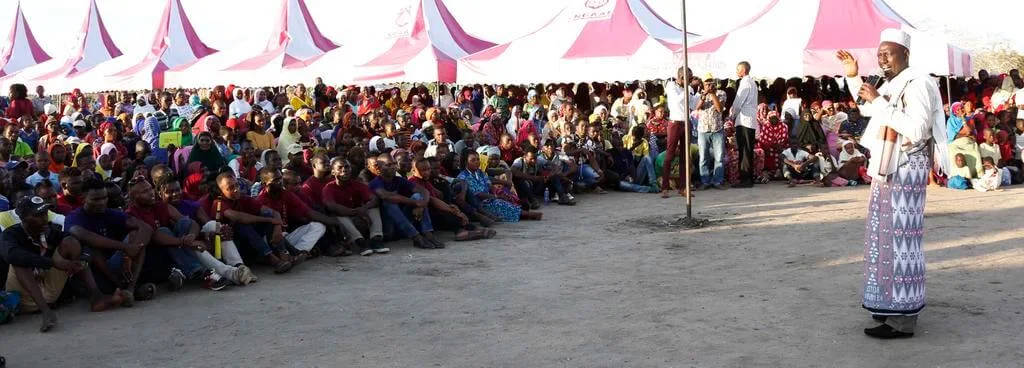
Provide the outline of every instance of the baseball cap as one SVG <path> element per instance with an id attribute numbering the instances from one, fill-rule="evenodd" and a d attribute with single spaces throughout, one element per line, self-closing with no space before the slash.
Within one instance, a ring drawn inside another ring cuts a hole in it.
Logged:
<path id="1" fill-rule="evenodd" d="M 27 168 L 29 164 L 25 161 L 19 160 L 16 161 L 10 161 L 5 164 L 5 168 L 8 170 L 12 170 L 16 168 L 21 167 Z"/>
<path id="2" fill-rule="evenodd" d="M 17 204 L 16 211 L 19 217 L 33 216 L 41 214 L 45 214 L 53 207 L 39 196 L 33 196 L 21 199 Z"/>
<path id="3" fill-rule="evenodd" d="M 84 120 L 78 119 L 80 120 L 75 120 L 73 124 L 73 127 L 86 127 L 86 123 Z"/>

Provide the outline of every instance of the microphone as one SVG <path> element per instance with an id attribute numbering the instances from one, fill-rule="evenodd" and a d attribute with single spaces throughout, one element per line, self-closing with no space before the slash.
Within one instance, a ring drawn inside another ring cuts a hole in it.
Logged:
<path id="1" fill-rule="evenodd" d="M 867 77 L 866 83 L 871 85 L 877 89 L 881 86 L 879 82 L 883 79 L 877 72 Z M 865 102 L 862 98 L 858 96 L 856 100 L 856 105 L 861 105 Z"/>

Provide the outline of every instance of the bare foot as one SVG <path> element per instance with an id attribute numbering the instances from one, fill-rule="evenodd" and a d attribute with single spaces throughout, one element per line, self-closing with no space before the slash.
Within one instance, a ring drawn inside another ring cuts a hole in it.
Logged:
<path id="1" fill-rule="evenodd" d="M 669 191 L 667 190 L 662 190 L 660 196 L 662 197 L 660 198 L 666 199 L 670 197 L 671 195 Z"/>
<path id="2" fill-rule="evenodd" d="M 43 313 L 42 319 L 42 323 L 40 327 L 40 332 L 44 333 L 49 331 L 56 327 L 57 323 L 57 318 L 55 313 L 51 310 Z"/>
<path id="3" fill-rule="evenodd" d="M 123 291 L 119 289 L 116 289 L 112 296 L 102 296 L 97 300 L 92 302 L 90 308 L 92 312 L 100 312 L 117 307 L 118 306 L 125 302 L 126 298 Z"/>

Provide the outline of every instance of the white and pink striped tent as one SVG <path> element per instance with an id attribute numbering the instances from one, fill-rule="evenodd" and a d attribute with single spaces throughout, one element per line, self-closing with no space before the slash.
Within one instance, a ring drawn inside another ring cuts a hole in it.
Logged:
<path id="1" fill-rule="evenodd" d="M 332 50 L 340 47 L 321 33 L 309 11 L 304 0 L 280 0 L 279 5 L 272 13 L 269 24 L 269 40 L 262 46 L 251 43 L 241 43 L 229 50 L 224 50 L 189 66 L 166 71 L 165 87 L 187 87 L 235 84 L 241 86 L 258 86 L 291 84 L 303 79 L 311 79 L 305 72 L 311 72 L 307 67 Z M 260 47 L 256 51 L 252 46 Z"/>
<path id="2" fill-rule="evenodd" d="M 51 59 L 51 58 L 40 46 L 33 35 L 28 22 L 24 15 L 19 1 L 8 38 L 0 47 L 0 78 L 17 73 L 24 69 Z"/>
<path id="3" fill-rule="evenodd" d="M 275 30 L 262 53 L 238 63 L 225 69 L 226 71 L 257 70 L 283 55 L 281 62 L 282 68 L 301 68 L 313 62 L 328 52 L 337 48 L 337 44 L 323 36 L 310 15 L 304 0 L 282 0 L 279 15 L 273 25 Z"/>
<path id="4" fill-rule="evenodd" d="M 387 40 L 363 43 L 339 50 L 350 55 L 372 55 L 369 59 L 356 60 L 352 74 L 339 81 L 326 74 L 324 79 L 336 83 L 352 83 L 366 85 L 399 82 L 454 82 L 456 78 L 456 60 L 460 58 L 493 46 L 493 43 L 474 37 L 465 31 L 441 0 L 406 0 L 410 3 L 399 8 L 391 25 L 392 29 L 386 32 Z"/>
<path id="5" fill-rule="evenodd" d="M 863 74 L 876 74 L 877 64 L 876 52 L 881 31 L 887 28 L 901 28 L 912 35 L 910 66 L 938 75 L 968 75 L 973 72 L 970 54 L 931 36 L 918 31 L 882 0 L 774 0 L 755 16 L 728 33 L 705 39 L 689 47 L 689 66 L 697 73 L 711 72 L 716 76 L 733 77 L 737 62 L 746 61 L 751 62 L 753 75 L 765 77 L 780 77 L 834 75 L 842 71 L 834 56 L 837 49 L 847 49 L 857 57 Z"/>
<path id="6" fill-rule="evenodd" d="M 78 38 L 75 43 L 75 47 L 61 66 L 40 75 L 32 76 L 25 85 L 34 85 L 39 84 L 45 86 L 48 91 L 59 92 L 66 92 L 74 88 L 70 79 L 89 70 L 100 64 L 116 58 L 122 55 L 121 51 L 113 42 L 104 24 L 95 0 L 90 0 L 88 12 L 78 34 Z"/>
<path id="7" fill-rule="evenodd" d="M 207 46 L 198 36 L 181 4 L 181 0 L 167 0 L 158 25 L 151 48 L 141 61 L 121 71 L 105 77 L 102 81 L 106 86 L 115 86 L 119 89 L 155 89 L 164 87 L 164 74 L 169 70 L 178 70 L 186 68 L 201 59 L 218 51 Z"/>
<path id="8" fill-rule="evenodd" d="M 558 15 L 539 30 L 517 39 L 459 60 L 458 83 L 513 83 L 591 81 L 614 81 L 663 78 L 673 75 L 676 63 L 674 54 L 682 45 L 682 31 L 659 16 L 644 0 L 573 0 Z"/>

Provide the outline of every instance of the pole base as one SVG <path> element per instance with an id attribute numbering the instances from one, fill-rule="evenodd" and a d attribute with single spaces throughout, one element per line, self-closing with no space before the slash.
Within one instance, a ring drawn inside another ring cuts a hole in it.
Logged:
<path id="1" fill-rule="evenodd" d="M 705 219 L 683 216 L 669 222 L 669 226 L 682 227 L 692 229 L 706 227 L 711 222 L 707 219 Z"/>

